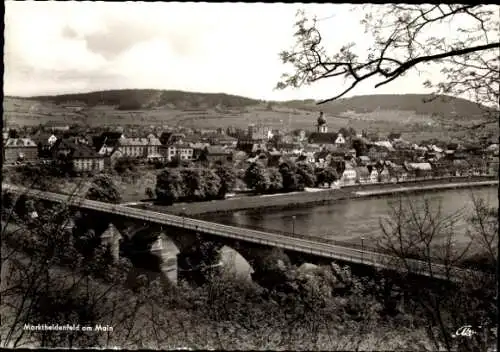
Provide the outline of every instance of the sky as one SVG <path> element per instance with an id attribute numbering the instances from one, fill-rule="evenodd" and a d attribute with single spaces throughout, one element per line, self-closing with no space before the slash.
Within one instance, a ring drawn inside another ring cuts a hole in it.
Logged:
<path id="1" fill-rule="evenodd" d="M 4 94 L 21 96 L 62 94 L 112 89 L 160 89 L 233 94 L 266 100 L 317 99 L 327 98 L 343 91 L 343 80 L 326 80 L 307 87 L 278 91 L 274 89 L 282 73 L 289 70 L 280 60 L 278 53 L 292 46 L 296 10 L 302 9 L 321 18 L 328 18 L 325 39 L 331 51 L 352 40 L 362 47 L 371 43 L 360 23 L 361 11 L 349 11 L 351 5 L 323 4 L 237 4 L 117 2 L 23 2 L 5 1 Z M 347 95 L 427 93 L 422 84 L 427 75 L 413 72 L 405 77 L 374 90 L 374 81 L 366 81 Z"/>

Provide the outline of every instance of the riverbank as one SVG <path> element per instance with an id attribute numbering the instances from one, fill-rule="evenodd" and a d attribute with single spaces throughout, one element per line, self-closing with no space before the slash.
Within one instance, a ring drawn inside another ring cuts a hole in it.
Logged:
<path id="1" fill-rule="evenodd" d="M 312 205 L 325 204 L 335 201 L 356 198 L 380 196 L 398 193 L 413 193 L 423 191 L 427 192 L 458 188 L 496 186 L 499 180 L 494 176 L 474 176 L 472 177 L 452 177 L 437 179 L 429 179 L 415 180 L 397 183 L 386 183 L 345 186 L 339 189 L 328 189 L 311 192 L 297 192 L 271 195 L 258 195 L 205 202 L 185 203 L 180 203 L 169 206 L 149 205 L 143 204 L 135 207 L 156 211 L 195 216 L 225 213 L 244 210 L 257 209 L 281 209 L 292 208 L 302 205 Z"/>
<path id="2" fill-rule="evenodd" d="M 414 193 L 452 189 L 493 186 L 498 185 L 498 181 L 475 181 L 477 182 L 463 183 L 453 183 L 441 185 L 426 185 L 407 187 L 395 188 L 378 190 L 360 191 L 353 192 L 356 197 L 366 197 L 375 196 L 392 195 L 402 193 Z"/>

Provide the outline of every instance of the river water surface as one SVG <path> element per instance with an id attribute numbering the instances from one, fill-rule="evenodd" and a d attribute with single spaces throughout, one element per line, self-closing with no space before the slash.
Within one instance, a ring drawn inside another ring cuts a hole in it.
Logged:
<path id="1" fill-rule="evenodd" d="M 424 200 L 428 200 L 431 207 L 436 212 L 441 205 L 441 212 L 446 216 L 460 211 L 468 215 L 472 214 L 473 206 L 472 196 L 484 199 L 489 205 L 498 207 L 498 191 L 496 187 L 485 187 L 471 190 L 461 189 L 400 196 L 386 196 L 374 198 L 363 198 L 340 200 L 326 205 L 306 206 L 281 210 L 264 210 L 237 211 L 232 213 L 217 215 L 212 215 L 206 220 L 228 224 L 233 224 L 243 226 L 248 225 L 258 227 L 302 234 L 349 242 L 358 242 L 362 236 L 368 241 L 381 235 L 380 219 L 388 217 L 391 212 L 391 205 L 397 205 L 402 197 L 403 203 L 408 201 L 417 206 L 422 205 Z M 457 235 L 463 235 L 465 228 L 465 221 L 460 221 L 456 226 Z"/>
<path id="2" fill-rule="evenodd" d="M 277 210 L 245 210 L 224 214 L 210 215 L 206 216 L 206 220 L 232 225 L 248 226 L 296 233 L 320 237 L 357 244 L 361 244 L 361 237 L 367 247 L 374 246 L 376 241 L 382 234 L 380 226 L 380 220 L 389 216 L 391 212 L 391 205 L 399 204 L 400 198 L 405 202 L 410 201 L 414 206 L 422 205 L 424 200 L 428 200 L 431 207 L 435 213 L 441 206 L 441 213 L 446 216 L 459 212 L 464 215 L 454 226 L 456 244 L 465 244 L 469 239 L 466 235 L 467 226 L 465 218 L 473 213 L 473 204 L 472 197 L 483 199 L 488 205 L 498 208 L 498 189 L 494 187 L 485 187 L 483 188 L 447 190 L 419 194 L 387 196 L 372 198 L 364 198 L 340 200 L 326 205 L 304 206 L 289 209 Z M 223 257 L 228 266 L 235 267 L 239 273 L 247 273 L 250 269 L 244 259 L 231 249 L 225 248 Z"/>

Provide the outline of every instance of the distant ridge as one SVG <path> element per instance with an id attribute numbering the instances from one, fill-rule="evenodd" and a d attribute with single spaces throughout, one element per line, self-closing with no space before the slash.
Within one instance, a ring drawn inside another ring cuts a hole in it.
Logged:
<path id="1" fill-rule="evenodd" d="M 154 108 L 172 104 L 177 108 L 181 109 L 190 108 L 212 108 L 218 105 L 228 107 L 239 107 L 259 104 L 258 100 L 251 99 L 243 97 L 221 93 L 206 93 L 188 92 L 172 90 L 136 89 L 124 89 L 122 90 L 114 90 L 98 91 L 83 93 L 28 97 L 23 99 L 34 100 L 59 104 L 63 104 L 71 102 L 78 102 L 86 104 L 89 107 L 100 105 L 116 106 L 116 108 L 125 110 Z"/>
<path id="2" fill-rule="evenodd" d="M 117 110 L 135 110 L 165 108 L 182 110 L 199 109 L 244 108 L 256 105 L 269 104 L 273 107 L 283 107 L 309 111 L 323 111 L 328 114 L 341 116 L 346 113 L 363 114 L 381 111 L 411 111 L 418 115 L 437 116 L 451 120 L 480 119 L 483 115 L 486 108 L 464 99 L 446 96 L 435 96 L 422 94 L 388 95 L 368 95 L 346 98 L 320 105 L 316 104 L 315 100 L 266 101 L 222 93 L 205 93 L 170 90 L 142 89 L 125 89 L 121 90 L 110 90 L 82 93 L 26 97 L 10 97 L 17 99 L 53 103 L 57 105 L 78 103 L 90 107 L 101 105 L 109 106 Z"/>

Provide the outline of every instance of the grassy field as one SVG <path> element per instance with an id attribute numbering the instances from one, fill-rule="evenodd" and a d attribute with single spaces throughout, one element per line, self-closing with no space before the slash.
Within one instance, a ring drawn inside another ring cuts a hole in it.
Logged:
<path id="1" fill-rule="evenodd" d="M 86 124 L 92 126 L 98 126 L 107 125 L 111 126 L 122 125 L 179 125 L 190 127 L 212 128 L 233 126 L 242 128 L 246 128 L 249 122 L 260 123 L 277 128 L 296 128 L 313 129 L 318 113 L 305 110 L 286 107 L 273 107 L 269 109 L 263 104 L 247 107 L 220 110 L 211 108 L 182 110 L 174 108 L 165 107 L 130 111 L 121 111 L 112 106 L 105 106 L 89 107 L 77 113 L 71 109 L 62 107 L 50 102 L 41 102 L 12 98 L 7 98 L 4 102 L 4 113 L 8 124 L 27 125 L 35 125 L 48 122 L 57 122 L 63 124 Z M 428 116 L 419 116 L 411 112 L 393 111 L 386 111 L 377 113 L 360 114 L 353 116 L 328 116 L 329 129 L 336 130 L 342 127 L 352 126 L 356 129 L 379 127 L 386 129 L 391 125 L 398 123 L 404 126 L 410 121 L 424 123 L 431 120 Z"/>

